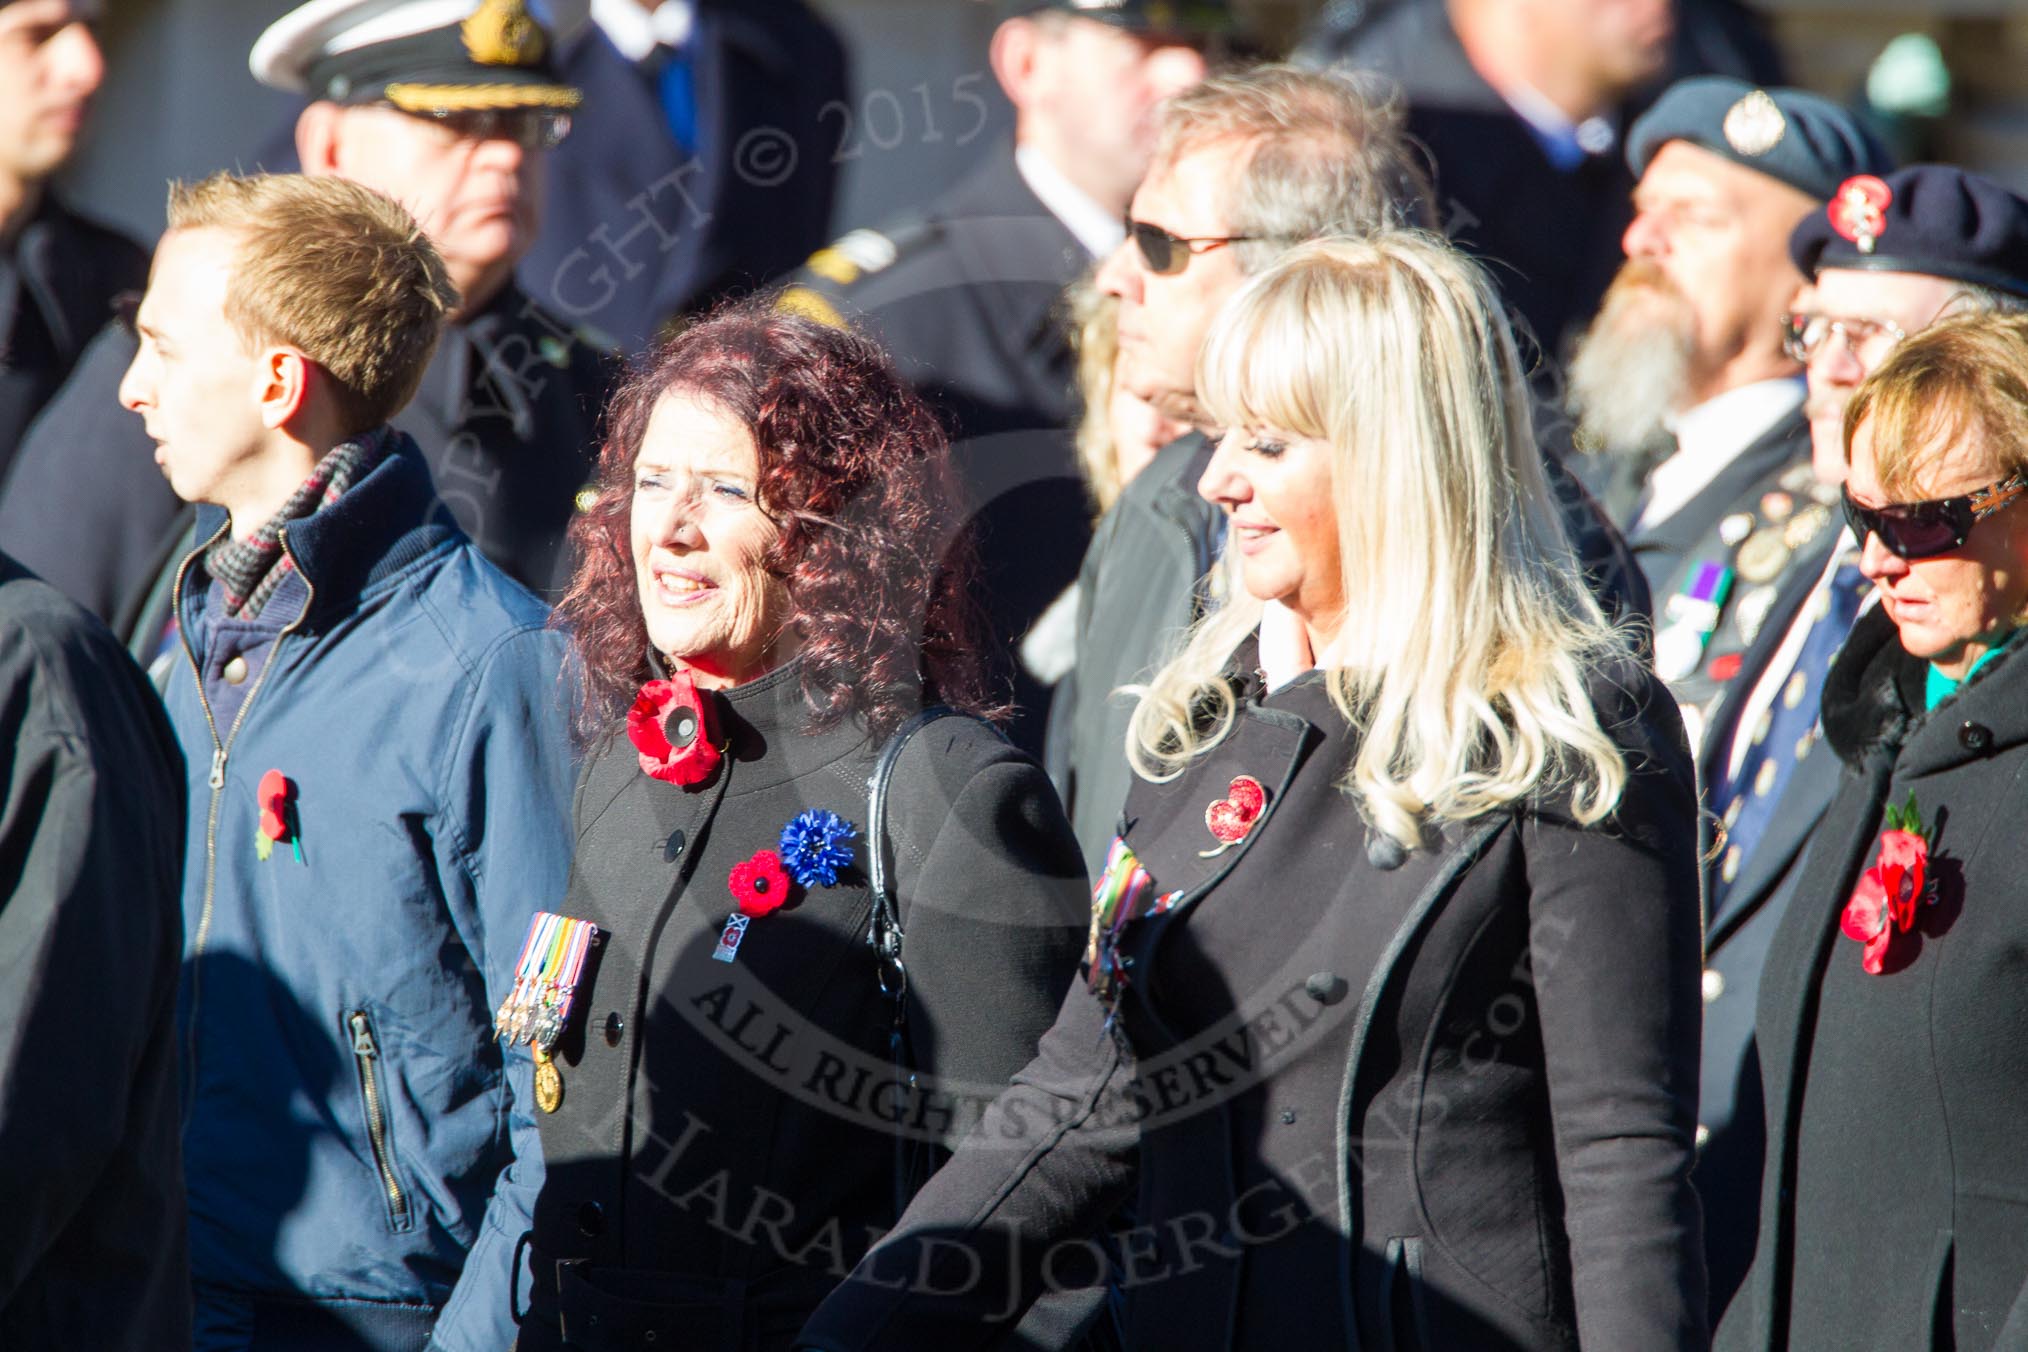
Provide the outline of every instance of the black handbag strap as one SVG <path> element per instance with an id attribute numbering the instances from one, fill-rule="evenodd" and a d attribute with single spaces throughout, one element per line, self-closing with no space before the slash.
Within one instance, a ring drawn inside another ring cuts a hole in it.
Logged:
<path id="1" fill-rule="evenodd" d="M 897 1003 L 897 1021 L 906 992 L 906 970 L 902 955 L 904 928 L 892 882 L 893 866 L 886 822 L 891 780 L 904 748 L 916 733 L 940 719 L 960 716 L 991 728 L 984 720 L 940 704 L 922 710 L 895 730 L 881 749 L 869 780 L 868 838 L 872 903 L 867 942 L 875 952 L 880 989 Z"/>
<path id="2" fill-rule="evenodd" d="M 882 992 L 893 1001 L 893 1020 L 889 1042 L 896 1075 L 913 1090 L 916 1084 L 907 1034 L 906 1015 L 907 973 L 903 955 L 904 928 L 892 881 L 894 873 L 886 822 L 891 780 L 905 746 L 920 730 L 945 717 L 965 717 L 991 728 L 983 719 L 940 705 L 924 709 L 897 728 L 881 749 L 869 781 L 868 835 L 871 906 L 867 941 L 875 956 L 877 978 Z M 902 1214 L 918 1180 L 910 1158 L 910 1143 L 898 1117 L 895 1124 L 894 1205 L 896 1219 Z"/>

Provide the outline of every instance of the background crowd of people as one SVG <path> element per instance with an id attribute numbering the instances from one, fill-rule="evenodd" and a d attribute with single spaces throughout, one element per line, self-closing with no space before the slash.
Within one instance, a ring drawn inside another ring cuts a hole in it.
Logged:
<path id="1" fill-rule="evenodd" d="M 245 56 L 249 78 L 295 102 L 249 169 L 173 184 L 153 251 L 68 206 L 62 185 L 105 73 L 93 0 L 0 0 L 0 1214 L 0 1348 L 325 1351 L 690 1348 L 2028 1348 L 2028 1190 L 2011 1117 L 2028 1088 L 2012 863 L 2028 716 L 2010 659 L 2028 592 L 2028 199 L 1955 164 L 1896 164 L 1894 126 L 1783 81 L 1765 33 L 1729 0 L 1419 0 L 1326 9 L 1291 54 L 1267 50 L 1219 0 L 999 0 L 986 63 L 1007 107 L 950 188 L 832 236 L 840 185 L 823 112 L 852 87 L 838 34 L 801 0 L 317 0 L 277 12 Z"/>

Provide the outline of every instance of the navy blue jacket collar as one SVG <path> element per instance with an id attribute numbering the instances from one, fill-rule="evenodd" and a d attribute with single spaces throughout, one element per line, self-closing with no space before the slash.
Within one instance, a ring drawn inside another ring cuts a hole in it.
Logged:
<path id="1" fill-rule="evenodd" d="M 308 618 L 350 610 L 364 592 L 442 546 L 466 538 L 446 506 L 438 499 L 426 461 L 413 439 L 397 429 L 382 461 L 336 501 L 283 528 L 285 544 L 298 570 L 314 590 Z M 203 503 L 198 508 L 196 538 L 203 546 L 228 525 L 228 515 L 222 507 Z"/>

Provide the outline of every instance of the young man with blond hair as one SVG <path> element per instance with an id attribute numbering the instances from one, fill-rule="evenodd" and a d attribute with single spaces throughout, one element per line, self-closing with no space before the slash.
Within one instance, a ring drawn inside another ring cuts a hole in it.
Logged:
<path id="1" fill-rule="evenodd" d="M 415 442 L 386 423 L 411 395 L 458 296 L 435 249 L 396 203 L 342 179 L 219 176 L 171 191 L 168 223 L 138 317 L 139 353 L 120 386 L 177 495 L 199 505 L 198 548 L 179 564 L 173 603 L 181 644 L 164 696 L 190 770 L 181 1037 L 197 1349 L 498 1349 L 511 1345 L 511 1257 L 542 1180 L 526 1055 L 502 1054 L 490 1031 L 531 913 L 561 893 L 568 861 L 569 748 L 557 691 L 561 650 L 540 603 L 487 562 L 442 508 Z"/>

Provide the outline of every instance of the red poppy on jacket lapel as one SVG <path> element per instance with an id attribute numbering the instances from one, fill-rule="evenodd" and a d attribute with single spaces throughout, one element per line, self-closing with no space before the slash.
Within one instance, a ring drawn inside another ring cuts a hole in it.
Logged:
<path id="1" fill-rule="evenodd" d="M 627 717 L 629 737 L 637 749 L 642 770 L 653 778 L 684 787 L 696 787 L 709 779 L 721 760 L 722 750 L 713 743 L 707 700 L 688 676 L 681 675 L 665 680 L 653 680 L 644 684 Z"/>
<path id="2" fill-rule="evenodd" d="M 1929 846 L 1912 791 L 1906 806 L 1887 809 L 1888 828 L 1881 833 L 1877 862 L 1862 873 L 1841 916 L 1841 932 L 1864 945 L 1862 967 L 1868 974 L 1882 975 L 1896 935 L 1907 933 L 1914 927 L 1918 906 L 1927 901 Z"/>

